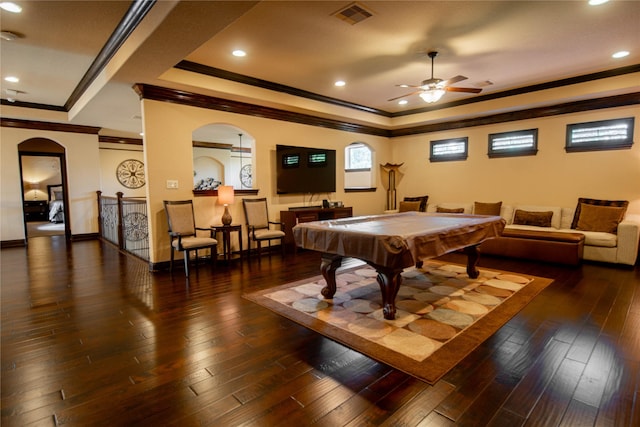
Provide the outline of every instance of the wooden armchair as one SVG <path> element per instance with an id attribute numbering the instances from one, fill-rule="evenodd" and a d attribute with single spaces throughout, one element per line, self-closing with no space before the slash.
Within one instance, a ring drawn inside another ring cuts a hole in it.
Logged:
<path id="1" fill-rule="evenodd" d="M 283 256 L 285 251 L 284 242 L 285 233 L 280 229 L 275 229 L 271 227 L 279 225 L 282 229 L 282 222 L 277 222 L 269 221 L 268 214 L 267 198 L 259 198 L 257 199 L 243 199 L 243 206 L 245 214 L 248 233 L 248 255 L 251 256 L 251 241 L 256 242 L 259 257 L 261 254 L 261 248 L 262 242 L 267 241 L 270 249 L 272 240 L 279 240 Z"/>
<path id="2" fill-rule="evenodd" d="M 195 258 L 197 264 L 198 256 L 198 249 L 210 248 L 211 252 L 211 262 L 215 265 L 217 254 L 217 241 L 214 237 L 214 230 L 210 228 L 199 228 L 195 226 L 195 218 L 192 200 L 176 201 L 170 201 L 164 200 L 164 206 L 168 222 L 169 233 L 171 241 L 171 259 L 170 270 L 172 273 L 175 251 L 184 252 L 184 259 L 185 275 L 189 277 L 189 255 L 190 251 L 195 251 Z M 208 231 L 208 236 L 198 236 L 196 232 L 199 231 Z"/>

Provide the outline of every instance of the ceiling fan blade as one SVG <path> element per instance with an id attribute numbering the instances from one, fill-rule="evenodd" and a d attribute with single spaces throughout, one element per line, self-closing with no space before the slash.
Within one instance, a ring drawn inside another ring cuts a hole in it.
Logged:
<path id="1" fill-rule="evenodd" d="M 477 93 L 479 93 L 483 90 L 479 88 L 474 88 L 454 87 L 448 86 L 443 88 L 447 91 L 456 92 Z"/>
<path id="2" fill-rule="evenodd" d="M 453 77 L 440 83 L 441 85 L 446 86 L 454 84 L 464 80 L 468 79 L 467 77 L 460 75 Z"/>
<path id="3" fill-rule="evenodd" d="M 397 87 L 412 88 L 421 88 L 421 86 L 415 85 L 403 84 L 394 85 Z"/>
<path id="4" fill-rule="evenodd" d="M 392 98 L 387 100 L 388 101 L 392 101 L 406 97 L 422 92 L 422 90 L 418 90 L 404 95 Z"/>

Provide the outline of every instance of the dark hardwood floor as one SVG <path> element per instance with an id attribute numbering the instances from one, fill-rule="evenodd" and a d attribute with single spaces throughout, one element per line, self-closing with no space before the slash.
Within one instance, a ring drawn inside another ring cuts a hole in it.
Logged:
<path id="1" fill-rule="evenodd" d="M 188 286 L 180 269 L 173 278 L 166 272 L 149 274 L 147 264 L 98 241 L 82 241 L 66 244 L 63 236 L 30 238 L 28 247 L 1 249 L 1 324 L 2 328 L 1 423 L 3 427 L 35 425 L 102 426 L 160 425 L 263 426 L 289 425 L 354 426 L 380 425 L 395 426 L 640 426 L 640 269 L 586 263 L 576 268 L 487 257 L 481 258 L 480 266 L 555 278 L 555 282 L 433 387 L 325 338 L 240 297 L 243 293 L 319 274 L 319 256 L 311 252 L 268 256 L 212 269 L 205 263 L 194 269 Z M 446 258 L 464 263 L 462 256 L 452 254 Z"/>

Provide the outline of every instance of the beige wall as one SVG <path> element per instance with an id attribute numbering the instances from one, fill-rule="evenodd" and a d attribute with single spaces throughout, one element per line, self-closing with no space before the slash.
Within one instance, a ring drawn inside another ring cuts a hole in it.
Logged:
<path id="1" fill-rule="evenodd" d="M 193 130 L 208 123 L 217 122 L 228 123 L 244 130 L 255 138 L 253 171 L 254 187 L 259 189 L 258 197 L 268 197 L 271 219 L 279 219 L 279 210 L 285 210 L 289 207 L 320 203 L 323 198 L 343 201 L 354 208 L 354 215 L 381 213 L 385 207 L 385 193 L 380 182 L 377 193 L 344 193 L 344 173 L 337 173 L 337 192 L 329 195 L 317 195 L 311 202 L 308 195 L 277 195 L 275 189 L 275 148 L 277 144 L 330 148 L 336 150 L 338 170 L 344 165 L 344 148 L 351 143 L 357 141 L 365 142 L 376 151 L 377 161 L 384 163 L 390 160 L 390 148 L 387 138 L 377 137 L 297 124 L 155 101 L 142 100 L 143 109 L 145 160 L 147 166 L 149 211 L 150 215 L 150 262 L 167 261 L 170 256 L 166 219 L 163 209 L 162 200 L 193 199 L 191 187 L 193 179 L 191 136 Z M 219 223 L 223 210 L 222 206 L 216 205 L 216 197 L 199 197 L 195 199 L 197 224 L 204 226 Z M 234 223 L 244 223 L 241 197 L 236 197 L 236 202 L 230 208 Z M 178 180 L 179 189 L 166 189 L 166 180 Z"/>
<path id="2" fill-rule="evenodd" d="M 193 199 L 193 162 L 192 131 L 209 123 L 226 123 L 238 127 L 255 138 L 252 161 L 254 188 L 259 189 L 258 197 L 268 197 L 271 219 L 278 219 L 280 211 L 292 206 L 317 205 L 325 198 L 339 200 L 354 208 L 354 215 L 377 214 L 386 208 L 386 175 L 378 166 L 387 162 L 403 163 L 397 182 L 398 200 L 405 196 L 429 195 L 431 202 L 479 201 L 574 206 L 578 197 L 585 197 L 629 200 L 631 213 L 640 213 L 640 146 L 636 143 L 631 149 L 567 154 L 564 149 L 566 124 L 632 116 L 636 118 L 635 136 L 640 135 L 640 120 L 637 106 L 612 108 L 593 111 L 389 139 L 385 138 L 155 101 L 142 100 L 145 150 L 140 155 L 146 166 L 147 186 L 139 193 L 149 198 L 151 257 L 153 263 L 169 260 L 167 226 L 161 200 Z M 107 193 L 120 188 L 112 174 L 120 155 L 105 154 L 99 147 L 97 135 L 10 128 L 2 127 L 1 131 L 0 236 L 2 241 L 24 239 L 23 217 L 17 145 L 26 139 L 40 137 L 52 139 L 66 148 L 72 234 L 96 233 L 98 229 L 95 190 L 100 189 Z M 277 144 L 328 148 L 337 150 L 337 193 L 316 195 L 311 201 L 308 195 L 275 195 L 275 148 Z M 344 193 L 344 148 L 354 142 L 365 142 L 375 151 L 376 192 Z M 533 156 L 493 159 L 487 158 L 487 135 L 493 132 L 538 128 L 538 154 Z M 461 136 L 469 137 L 469 157 L 466 161 L 429 163 L 429 141 Z M 562 92 L 558 89 L 546 91 L 547 99 L 539 93 L 491 101 L 486 106 L 494 113 L 512 110 L 515 98 L 527 106 L 562 102 L 576 96 L 576 87 L 572 86 Z M 219 223 L 223 209 L 214 197 L 195 197 L 197 223 L 204 226 Z M 482 103 L 422 113 L 424 123 L 448 113 L 459 118 L 476 117 L 481 114 Z M 585 89 L 582 99 L 598 96 L 599 91 L 628 87 L 630 79 L 617 77 L 603 82 L 575 85 Z M 230 209 L 235 223 L 245 223 L 240 196 Z M 167 180 L 178 180 L 178 189 L 167 189 Z M 398 118 L 397 125 L 402 128 L 404 118 Z"/>
<path id="3" fill-rule="evenodd" d="M 566 124 L 633 116 L 637 114 L 637 106 L 615 108 L 461 129 L 392 139 L 376 137 L 172 104 L 144 100 L 146 163 L 152 168 L 149 172 L 149 197 L 151 217 L 152 262 L 169 260 L 167 228 L 162 205 L 162 199 L 193 199 L 190 187 L 192 168 L 191 131 L 205 123 L 221 120 L 244 129 L 255 137 L 254 187 L 260 190 L 258 196 L 269 198 L 270 218 L 277 219 L 280 211 L 295 206 L 319 203 L 322 198 L 341 200 L 348 206 L 353 206 L 355 215 L 375 214 L 384 211 L 386 200 L 386 174 L 378 171 L 377 191 L 373 193 L 344 193 L 344 173 L 337 172 L 337 193 L 329 195 L 319 195 L 311 201 L 304 195 L 275 195 L 275 145 L 280 144 L 330 148 L 336 150 L 338 171 L 344 163 L 344 147 L 355 141 L 367 142 L 376 152 L 376 167 L 387 162 L 403 163 L 397 182 L 398 201 L 405 196 L 429 195 L 431 202 L 477 201 L 550 205 L 574 207 L 578 197 L 630 200 L 629 212 L 640 213 L 640 145 L 636 144 L 629 150 L 620 150 L 571 153 L 565 153 Z M 488 133 L 538 128 L 538 154 L 534 156 L 489 159 L 487 155 Z M 429 163 L 430 141 L 462 136 L 469 137 L 469 156 L 466 161 Z M 219 223 L 223 208 L 216 204 L 216 197 L 200 197 L 195 199 L 197 223 L 204 226 Z M 231 211 L 235 223 L 244 223 L 241 198 L 237 197 Z M 180 187 L 174 190 L 166 189 L 167 179 L 178 179 Z M 640 121 L 636 120 L 635 135 L 640 135 Z"/>
<path id="4" fill-rule="evenodd" d="M 1 152 L 0 193 L 0 241 L 20 240 L 25 238 L 24 222 L 20 182 L 21 180 L 19 167 L 18 144 L 28 139 L 36 137 L 46 138 L 58 143 L 65 148 L 66 164 L 68 177 L 69 223 L 72 234 L 98 233 L 97 215 L 96 190 L 100 188 L 98 137 L 97 135 L 0 127 Z"/>
<path id="5" fill-rule="evenodd" d="M 640 134 L 640 119 L 637 106 L 631 106 L 512 122 L 489 126 L 484 126 L 392 139 L 393 157 L 397 162 L 404 162 L 398 182 L 398 197 L 428 194 L 430 203 L 472 201 L 537 204 L 575 207 L 578 197 L 630 200 L 629 212 L 640 213 L 640 144 L 636 143 L 629 150 L 620 150 L 565 153 L 566 124 L 636 116 L 634 133 L 636 140 Z M 488 159 L 488 133 L 538 128 L 538 154 L 533 156 Z M 429 163 L 429 153 L 430 141 L 465 136 L 469 138 L 469 155 L 466 161 Z"/>
<path id="6" fill-rule="evenodd" d="M 147 194 L 144 186 L 136 189 L 131 189 L 124 186 L 117 179 L 116 171 L 119 164 L 123 161 L 130 159 L 134 159 L 143 162 L 143 146 L 107 143 L 100 143 L 99 157 L 100 165 L 100 186 L 98 189 L 102 191 L 103 196 L 115 197 L 117 192 L 122 192 L 124 197 L 143 197 Z"/>

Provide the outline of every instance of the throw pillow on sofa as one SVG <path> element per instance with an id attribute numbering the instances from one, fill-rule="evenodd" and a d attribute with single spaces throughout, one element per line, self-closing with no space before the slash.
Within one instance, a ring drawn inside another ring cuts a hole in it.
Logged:
<path id="1" fill-rule="evenodd" d="M 421 202 L 419 201 L 402 201 L 400 202 L 399 203 L 399 212 L 419 211 L 420 209 Z"/>
<path id="2" fill-rule="evenodd" d="M 446 208 L 438 206 L 436 209 L 436 212 L 439 213 L 464 213 L 464 208 Z"/>
<path id="3" fill-rule="evenodd" d="M 536 226 L 541 227 L 551 227 L 552 223 L 553 211 L 527 211 L 516 209 L 514 215 L 513 224 L 522 225 Z"/>
<path id="4" fill-rule="evenodd" d="M 406 202 L 420 202 L 418 211 L 422 212 L 426 212 L 428 197 L 429 196 L 419 196 L 415 197 L 404 197 L 403 201 Z"/>
<path id="5" fill-rule="evenodd" d="M 572 229 L 576 229 L 578 222 L 580 218 L 581 210 L 583 204 L 602 206 L 617 207 L 624 208 L 625 213 L 629 203 L 630 202 L 623 200 L 607 200 L 584 198 L 579 198 L 578 201 L 571 226 Z"/>
<path id="6" fill-rule="evenodd" d="M 577 230 L 588 231 L 603 232 L 617 234 L 617 229 L 618 225 L 622 220 L 626 211 L 625 207 L 603 206 L 582 203 L 580 214 L 576 227 Z"/>
<path id="7" fill-rule="evenodd" d="M 485 215 L 500 216 L 501 212 L 502 201 L 498 202 L 492 203 L 474 202 L 474 214 L 479 215 Z"/>

